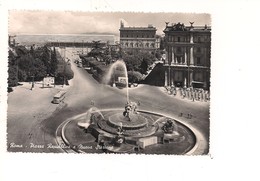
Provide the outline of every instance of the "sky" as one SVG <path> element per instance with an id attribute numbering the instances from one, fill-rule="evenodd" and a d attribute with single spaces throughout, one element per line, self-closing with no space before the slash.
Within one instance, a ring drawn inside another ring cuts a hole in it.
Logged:
<path id="1" fill-rule="evenodd" d="M 189 25 L 189 21 L 195 22 L 194 25 L 211 25 L 211 19 L 210 14 L 179 13 L 142 13 L 120 12 L 111 12 L 113 13 L 105 12 L 82 12 L 60 11 L 31 11 L 13 10 L 9 12 L 9 34 L 80 34 L 84 33 L 89 34 L 109 34 L 118 35 L 119 33 L 120 20 L 124 20 L 126 26 L 137 27 L 145 27 L 151 24 L 157 28 L 157 34 L 161 35 L 165 26 L 165 22 L 176 23 L 180 22 L 186 24 L 184 25 Z"/>

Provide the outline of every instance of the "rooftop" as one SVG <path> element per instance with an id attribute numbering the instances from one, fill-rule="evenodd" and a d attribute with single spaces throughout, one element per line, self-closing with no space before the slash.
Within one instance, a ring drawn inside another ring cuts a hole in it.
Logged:
<path id="1" fill-rule="evenodd" d="M 164 30 L 164 32 L 173 31 L 199 31 L 203 32 L 201 31 L 211 31 L 211 26 L 206 25 L 202 26 L 193 26 L 194 22 L 190 22 L 190 25 L 189 26 L 185 26 L 184 23 L 180 23 L 180 22 L 169 25 L 169 22 L 166 22 L 166 26 Z"/>
<path id="2" fill-rule="evenodd" d="M 151 30 L 156 31 L 156 28 L 154 27 L 122 27 L 118 30 L 122 31 L 123 30 Z"/>
<path id="3" fill-rule="evenodd" d="M 152 24 L 148 24 L 148 26 L 146 27 L 125 27 L 123 22 L 121 22 L 121 25 L 119 30 L 121 31 L 124 30 L 149 30 L 156 31 L 156 29 Z"/>

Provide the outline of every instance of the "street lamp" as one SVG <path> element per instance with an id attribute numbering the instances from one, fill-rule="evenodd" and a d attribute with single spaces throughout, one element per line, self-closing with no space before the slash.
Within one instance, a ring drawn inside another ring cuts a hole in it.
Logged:
<path id="1" fill-rule="evenodd" d="M 34 86 L 34 75 L 32 75 L 32 85 L 31 90 L 33 90 Z"/>
<path id="2" fill-rule="evenodd" d="M 84 40 L 82 40 L 82 54 L 84 54 Z"/>
<path id="3" fill-rule="evenodd" d="M 18 76 L 19 70 L 19 59 L 16 59 L 17 62 L 16 65 L 17 63 L 16 67 L 17 73 L 16 71 L 17 79 L 17 83 L 16 83 L 18 87 L 19 78 L 19 74 Z"/>

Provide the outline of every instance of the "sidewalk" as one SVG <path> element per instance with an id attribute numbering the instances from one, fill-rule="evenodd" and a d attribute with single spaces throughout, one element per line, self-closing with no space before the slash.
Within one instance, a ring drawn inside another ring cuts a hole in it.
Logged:
<path id="1" fill-rule="evenodd" d="M 193 102 L 192 98 L 186 95 L 186 97 L 184 97 L 182 96 L 180 88 L 176 88 L 176 95 L 173 95 L 175 94 L 169 92 L 165 87 L 160 87 L 160 90 L 164 93 L 168 95 L 169 95 L 169 97 L 175 98 L 186 102 L 190 102 L 194 104 L 199 104 L 203 105 L 211 103 L 210 102 L 210 100 L 205 101 L 205 99 L 201 99 L 199 100 L 194 99 L 194 100 Z"/>

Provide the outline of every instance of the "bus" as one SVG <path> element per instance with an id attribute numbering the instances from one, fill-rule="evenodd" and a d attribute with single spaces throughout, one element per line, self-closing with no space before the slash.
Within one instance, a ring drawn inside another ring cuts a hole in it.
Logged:
<path id="1" fill-rule="evenodd" d="M 59 91 L 53 98 L 52 103 L 55 104 L 59 104 L 65 97 L 65 95 L 66 91 Z"/>

